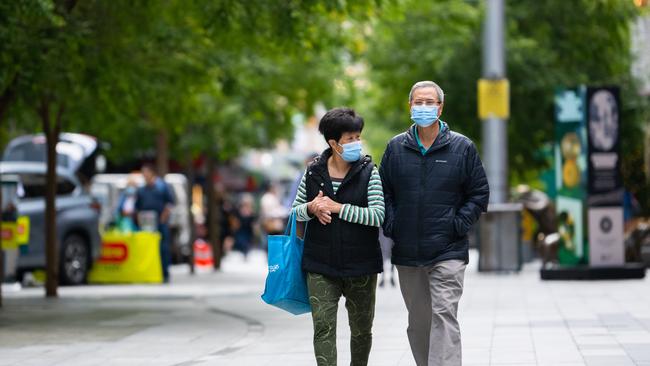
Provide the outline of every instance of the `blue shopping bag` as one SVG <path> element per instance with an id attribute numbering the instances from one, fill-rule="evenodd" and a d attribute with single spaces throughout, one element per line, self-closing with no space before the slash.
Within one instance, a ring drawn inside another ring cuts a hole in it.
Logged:
<path id="1" fill-rule="evenodd" d="M 305 276 L 301 268 L 304 241 L 296 235 L 296 216 L 292 210 L 284 235 L 269 235 L 268 240 L 268 273 L 264 293 L 261 297 L 264 302 L 296 315 L 306 313 L 311 311 Z"/>

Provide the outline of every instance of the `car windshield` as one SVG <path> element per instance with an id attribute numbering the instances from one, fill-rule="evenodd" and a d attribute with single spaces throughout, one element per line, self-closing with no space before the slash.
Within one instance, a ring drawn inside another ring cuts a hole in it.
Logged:
<path id="1" fill-rule="evenodd" d="M 39 162 L 45 162 L 46 152 L 46 143 L 31 142 L 27 142 L 14 147 L 7 151 L 3 159 L 5 161 L 16 161 Z M 61 150 L 57 152 L 57 166 L 68 166 L 69 162 L 69 158 L 67 155 L 61 154 Z M 58 146 L 56 150 L 60 150 Z"/>

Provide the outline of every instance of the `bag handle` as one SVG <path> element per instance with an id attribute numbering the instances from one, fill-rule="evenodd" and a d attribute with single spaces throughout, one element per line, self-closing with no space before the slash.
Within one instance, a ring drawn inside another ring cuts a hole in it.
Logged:
<path id="1" fill-rule="evenodd" d="M 289 236 L 295 237 L 296 235 L 296 214 L 294 210 L 292 208 L 290 215 L 288 219 L 287 227 L 286 227 L 284 235 L 287 236 L 291 235 Z"/>
<path id="2" fill-rule="evenodd" d="M 288 219 L 287 226 L 284 233 L 285 236 L 290 236 L 294 237 L 298 234 L 296 234 L 297 222 L 297 216 L 294 209 L 292 209 L 290 215 Z M 306 237 L 308 225 L 308 221 L 306 221 L 305 224 L 305 229 L 303 235 L 303 239 Z"/>

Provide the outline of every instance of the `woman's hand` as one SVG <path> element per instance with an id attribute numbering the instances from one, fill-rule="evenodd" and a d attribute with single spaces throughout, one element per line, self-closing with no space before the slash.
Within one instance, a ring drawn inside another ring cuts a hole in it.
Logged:
<path id="1" fill-rule="evenodd" d="M 327 204 L 325 199 L 330 199 L 323 195 L 322 191 L 319 191 L 319 193 L 312 201 L 308 203 L 307 207 L 309 213 L 317 217 L 320 223 L 324 225 L 331 223 L 331 215 L 332 211 L 328 209 L 329 205 Z"/>
<path id="2" fill-rule="evenodd" d="M 320 200 L 321 204 L 325 207 L 325 209 L 333 213 L 339 214 L 342 209 L 342 204 L 339 203 L 326 196 L 325 196 Z"/>

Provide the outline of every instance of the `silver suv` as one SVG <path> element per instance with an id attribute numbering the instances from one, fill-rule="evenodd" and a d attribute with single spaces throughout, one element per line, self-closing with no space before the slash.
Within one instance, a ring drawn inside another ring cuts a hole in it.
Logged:
<path id="1" fill-rule="evenodd" d="M 101 239 L 98 231 L 99 207 L 95 200 L 83 190 L 77 178 L 65 168 L 57 167 L 56 214 L 57 241 L 59 248 L 59 275 L 61 284 L 76 285 L 85 283 L 90 266 L 100 254 Z M 17 187 L 15 197 L 3 197 L 3 200 L 11 200 L 16 209 L 18 216 L 28 216 L 30 220 L 29 243 L 21 248 L 16 270 L 17 277 L 21 278 L 26 271 L 45 268 L 45 217 L 46 165 L 42 163 L 26 162 L 2 162 L 0 166 L 0 175 L 2 179 L 2 185 L 13 185 Z"/>

